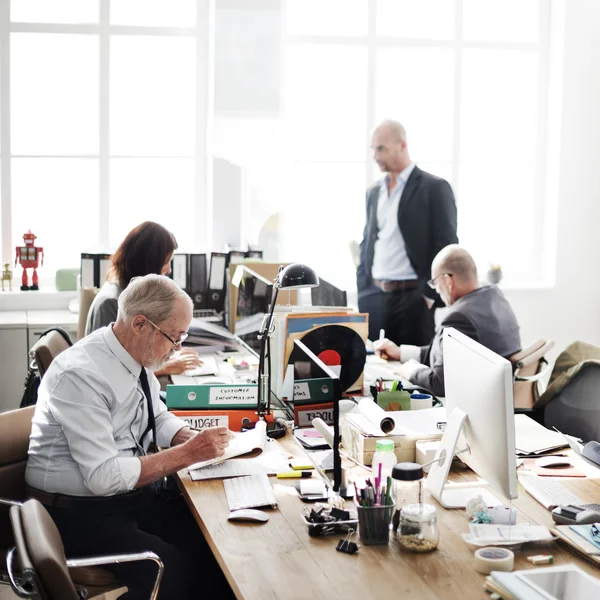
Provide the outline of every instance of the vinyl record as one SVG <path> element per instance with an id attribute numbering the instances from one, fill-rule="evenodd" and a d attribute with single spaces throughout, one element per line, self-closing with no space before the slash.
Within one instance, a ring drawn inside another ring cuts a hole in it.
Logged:
<path id="1" fill-rule="evenodd" d="M 300 338 L 303 343 L 328 366 L 334 366 L 341 365 L 340 380 L 341 391 L 349 390 L 355 384 L 362 374 L 366 359 L 366 350 L 365 343 L 357 332 L 350 328 L 340 325 L 325 325 L 309 331 Z M 301 366 L 307 367 L 311 378 L 324 377 L 323 371 L 299 348 L 294 346 L 289 359 L 289 364 L 294 364 L 297 372 Z M 300 374 L 300 378 L 308 377 L 306 373 Z"/>

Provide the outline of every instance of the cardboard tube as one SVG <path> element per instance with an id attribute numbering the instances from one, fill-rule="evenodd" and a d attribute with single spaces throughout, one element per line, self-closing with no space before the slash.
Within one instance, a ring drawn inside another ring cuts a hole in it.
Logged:
<path id="1" fill-rule="evenodd" d="M 313 418 L 312 423 L 313 427 L 322 435 L 326 443 L 332 448 L 334 435 L 333 428 L 325 423 L 321 418 L 318 417 L 314 419 Z"/>

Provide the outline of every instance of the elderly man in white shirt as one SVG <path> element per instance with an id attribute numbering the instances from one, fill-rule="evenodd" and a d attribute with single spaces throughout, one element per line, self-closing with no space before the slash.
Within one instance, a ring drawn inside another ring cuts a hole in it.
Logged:
<path id="1" fill-rule="evenodd" d="M 157 493 L 157 482 L 190 464 L 220 456 L 228 444 L 232 432 L 223 426 L 194 433 L 184 422 L 168 412 L 159 398 L 159 384 L 154 374 L 184 342 L 192 315 L 192 301 L 172 280 L 160 275 L 148 275 L 133 279 L 120 296 L 117 321 L 91 334 L 57 357 L 41 381 L 30 440 L 29 457 L 25 476 L 30 495 L 45 504 L 60 530 L 67 554 L 72 556 L 134 552 L 152 550 L 160 556 L 166 566 L 159 598 L 191 598 L 197 596 L 198 572 L 202 568 L 203 587 L 211 576 L 222 597 L 233 597 L 200 531 L 180 496 Z M 119 564 L 111 568 L 129 589 L 121 598 L 134 599 L 148 598 L 155 575 L 151 562 Z M 152 441 L 167 449 L 153 454 L 146 453 Z"/>

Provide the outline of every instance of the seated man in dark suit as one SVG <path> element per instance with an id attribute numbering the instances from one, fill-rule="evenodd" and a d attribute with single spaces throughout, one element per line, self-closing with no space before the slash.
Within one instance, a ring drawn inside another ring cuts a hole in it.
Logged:
<path id="1" fill-rule="evenodd" d="M 519 328 L 515 315 L 502 291 L 494 285 L 479 286 L 476 266 L 470 254 L 460 246 L 453 244 L 447 246 L 437 254 L 432 264 L 432 279 L 427 283 L 439 293 L 449 309 L 431 344 L 423 347 L 407 345 L 398 346 L 387 339 L 375 342 L 375 347 L 378 352 L 403 363 L 399 372 L 401 376 L 439 396 L 445 396 L 442 343 L 444 327 L 453 327 L 501 356 L 508 358 L 521 349 Z"/>

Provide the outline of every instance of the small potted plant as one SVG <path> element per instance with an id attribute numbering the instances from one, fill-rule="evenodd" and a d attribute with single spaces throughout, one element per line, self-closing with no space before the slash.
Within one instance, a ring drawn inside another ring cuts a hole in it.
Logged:
<path id="1" fill-rule="evenodd" d="M 502 277 L 502 268 L 500 264 L 490 263 L 489 265 L 489 269 L 487 273 L 487 279 L 490 284 L 497 284 L 501 281 Z"/>

